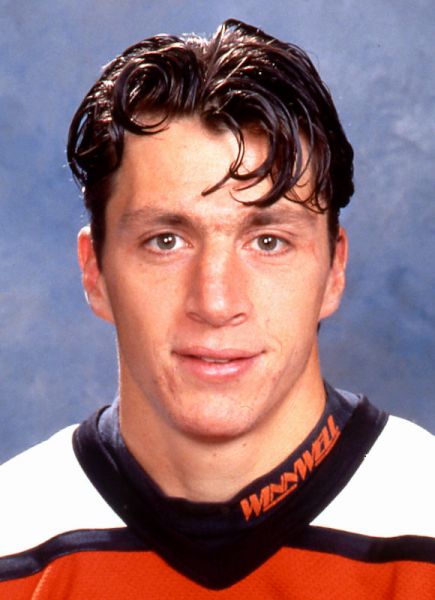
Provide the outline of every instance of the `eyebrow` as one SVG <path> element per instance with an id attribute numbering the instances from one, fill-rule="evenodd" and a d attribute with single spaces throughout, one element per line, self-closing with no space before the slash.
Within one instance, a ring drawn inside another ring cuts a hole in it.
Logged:
<path id="1" fill-rule="evenodd" d="M 144 207 L 139 209 L 124 212 L 121 217 L 118 225 L 119 229 L 126 229 L 132 226 L 138 225 L 151 224 L 169 226 L 173 226 L 188 225 L 190 221 L 186 216 L 181 213 L 172 212 L 153 207 L 153 208 Z"/>
<path id="2" fill-rule="evenodd" d="M 315 221 L 315 213 L 307 208 L 302 206 L 303 210 L 299 210 L 290 206 L 290 203 L 295 204 L 297 203 L 289 201 L 289 205 L 279 207 L 275 205 L 263 208 L 258 207 L 258 210 L 250 214 L 247 218 L 248 224 L 252 226 L 264 226 L 276 224 L 285 224 L 289 223 L 294 224 L 308 224 Z"/>
<path id="3" fill-rule="evenodd" d="M 290 206 L 290 204 L 296 204 L 289 201 L 289 205 L 279 206 L 273 205 L 269 207 L 246 206 L 246 210 L 251 209 L 245 216 L 243 224 L 246 227 L 260 227 L 269 225 L 280 224 L 309 225 L 314 222 L 315 217 L 315 213 L 304 207 L 302 211 Z M 118 226 L 121 231 L 136 226 L 152 225 L 172 227 L 189 227 L 192 223 L 192 218 L 181 212 L 168 211 L 163 208 L 146 206 L 138 209 L 124 212 L 121 217 Z"/>

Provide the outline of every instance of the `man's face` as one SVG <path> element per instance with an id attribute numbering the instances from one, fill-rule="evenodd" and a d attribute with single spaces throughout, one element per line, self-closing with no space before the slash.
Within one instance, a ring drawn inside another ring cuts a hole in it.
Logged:
<path id="1" fill-rule="evenodd" d="M 241 192 L 239 183 L 231 180 L 211 194 L 203 197 L 202 192 L 222 179 L 237 154 L 237 144 L 231 132 L 211 133 L 195 119 L 187 118 L 172 122 L 167 130 L 154 136 L 127 136 L 122 165 L 115 177 L 114 190 L 107 207 L 105 245 L 100 273 L 87 234 L 82 234 L 79 248 L 84 272 L 83 280 L 92 307 L 99 316 L 115 323 L 118 339 L 122 402 L 140 403 L 155 422 L 190 435 L 211 438 L 236 436 L 260 426 L 272 415 L 284 410 L 296 393 L 309 393 L 315 379 L 320 376 L 317 359 L 317 323 L 336 309 L 344 284 L 345 240 L 342 233 L 332 265 L 325 217 L 283 198 L 268 209 L 244 205 L 241 201 L 257 200 L 271 185 L 267 180 Z M 264 138 L 246 133 L 245 168 L 252 169 L 264 159 L 266 150 Z M 309 169 L 297 192 L 302 198 L 310 193 Z"/>

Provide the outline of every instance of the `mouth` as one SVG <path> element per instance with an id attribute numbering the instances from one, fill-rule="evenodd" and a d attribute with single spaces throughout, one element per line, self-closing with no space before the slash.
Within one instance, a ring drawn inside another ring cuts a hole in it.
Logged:
<path id="1" fill-rule="evenodd" d="M 213 363 L 224 364 L 229 362 L 232 360 L 236 360 L 234 359 L 215 359 L 203 356 L 197 358 L 204 361 L 206 362 Z"/>
<path id="2" fill-rule="evenodd" d="M 255 352 L 238 349 L 224 349 L 216 350 L 200 347 L 181 348 L 174 353 L 178 360 L 181 368 L 189 375 L 206 382 L 226 382 L 240 377 L 252 368 L 257 361 L 262 352 Z"/>

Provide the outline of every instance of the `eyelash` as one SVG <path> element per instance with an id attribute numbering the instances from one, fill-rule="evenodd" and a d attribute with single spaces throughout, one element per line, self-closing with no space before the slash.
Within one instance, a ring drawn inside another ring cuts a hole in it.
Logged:
<path id="1" fill-rule="evenodd" d="M 262 234 L 255 237 L 253 241 L 258 243 L 261 240 L 265 241 L 269 239 L 269 243 L 275 244 L 279 246 L 278 250 L 274 247 L 270 249 L 265 249 L 268 247 L 262 248 L 258 247 L 258 251 L 259 251 L 264 255 L 275 255 L 280 254 L 284 252 L 288 249 L 289 245 L 287 241 L 280 237 L 276 235 L 272 234 Z"/>
<path id="2" fill-rule="evenodd" d="M 177 243 L 177 240 L 183 240 L 184 246 L 187 244 L 182 237 L 178 235 L 171 232 L 163 232 L 163 233 L 153 236 L 145 241 L 143 245 L 150 249 L 153 252 L 160 254 L 166 254 L 173 250 L 179 250 L 179 247 L 175 248 L 174 247 L 166 248 L 159 248 L 157 245 L 160 240 L 164 241 L 166 239 L 171 238 L 175 239 L 175 243 Z"/>
<path id="3" fill-rule="evenodd" d="M 165 255 L 178 250 L 189 245 L 181 236 L 172 232 L 168 231 L 153 236 L 147 239 L 143 244 L 145 246 L 152 252 L 158 254 Z M 276 255 L 284 253 L 288 248 L 290 244 L 284 239 L 279 236 L 272 234 L 261 234 L 256 236 L 246 245 L 254 250 L 259 252 L 263 255 Z M 160 241 L 170 240 L 171 239 L 175 241 L 175 245 L 168 248 L 162 248 L 157 245 Z M 262 242 L 266 244 L 266 246 L 262 248 L 258 246 L 255 248 L 251 248 L 256 242 L 258 244 Z M 271 244 L 270 249 L 267 248 L 267 244 Z M 180 240 L 183 244 L 179 244 Z M 272 247 L 274 243 L 275 247 Z"/>

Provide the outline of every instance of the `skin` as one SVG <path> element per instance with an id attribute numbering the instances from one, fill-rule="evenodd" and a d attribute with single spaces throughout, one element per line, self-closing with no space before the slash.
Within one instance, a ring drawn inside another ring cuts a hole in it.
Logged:
<path id="1" fill-rule="evenodd" d="M 201 193 L 221 179 L 238 153 L 232 133 L 208 131 L 195 117 L 174 120 L 166 131 L 149 137 L 127 135 L 122 165 L 116 175 L 106 214 L 107 232 L 100 271 L 88 227 L 80 232 L 78 247 L 84 287 L 91 308 L 100 317 L 115 324 L 119 351 L 121 432 L 132 453 L 165 493 L 200 501 L 224 501 L 239 491 L 243 486 L 280 463 L 307 435 L 321 416 L 325 400 L 318 355 L 317 323 L 337 310 L 345 283 L 347 245 L 345 233 L 341 229 L 332 261 L 328 240 L 326 217 L 283 198 L 267 209 L 243 205 L 243 201 L 256 200 L 271 184 L 266 180 L 244 191 L 233 179 L 207 197 Z M 265 158 L 265 139 L 247 132 L 245 167 L 251 169 Z M 302 199 L 311 192 L 309 167 L 295 192 Z"/>

